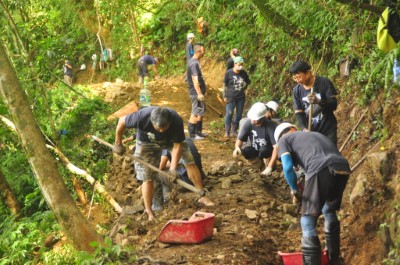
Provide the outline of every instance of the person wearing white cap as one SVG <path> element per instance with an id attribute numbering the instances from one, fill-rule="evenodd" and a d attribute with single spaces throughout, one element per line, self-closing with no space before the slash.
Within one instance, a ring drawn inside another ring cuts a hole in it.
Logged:
<path id="1" fill-rule="evenodd" d="M 248 161 L 254 165 L 260 165 L 263 161 L 265 165 L 265 170 L 260 173 L 263 175 L 270 175 L 277 161 L 277 148 L 274 136 L 274 132 L 277 124 L 267 119 L 265 116 L 267 109 L 264 103 L 258 102 L 253 104 L 247 114 L 248 120 L 245 121 L 240 131 L 235 144 L 235 148 L 233 152 L 233 157 L 235 158 L 240 155 L 243 155 Z M 250 139 L 250 145 L 242 148 L 243 143 Z"/>
<path id="2" fill-rule="evenodd" d="M 188 32 L 187 37 L 188 43 L 187 41 L 185 52 L 186 50 L 186 58 L 187 64 L 190 61 L 194 53 L 194 44 L 195 35 L 193 33 L 189 33 Z"/>
<path id="3" fill-rule="evenodd" d="M 336 211 L 340 210 L 343 193 L 351 172 L 348 161 L 341 155 L 336 146 L 331 140 L 322 134 L 317 132 L 297 131 L 297 127 L 289 123 L 283 123 L 278 125 L 274 133 L 274 137 L 278 147 L 278 155 L 281 160 L 285 178 L 290 187 L 293 203 L 301 206 L 301 218 L 302 238 L 301 242 L 303 257 L 303 264 L 307 265 L 320 264 L 321 258 L 321 246 L 317 232 L 317 221 L 319 216 L 323 213 L 325 222 L 324 229 L 326 244 L 328 252 L 330 264 L 338 265 L 343 264 L 340 255 L 340 222 L 337 217 Z M 294 166 L 300 166 L 305 170 L 306 174 L 303 195 L 297 184 L 297 177 L 294 171 Z"/>

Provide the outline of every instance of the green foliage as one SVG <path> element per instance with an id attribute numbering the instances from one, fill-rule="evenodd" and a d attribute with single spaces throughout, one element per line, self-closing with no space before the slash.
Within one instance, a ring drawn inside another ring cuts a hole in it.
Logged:
<path id="1" fill-rule="evenodd" d="M 97 247 L 94 253 L 80 252 L 78 255 L 76 260 L 78 264 L 93 265 L 98 264 L 132 264 L 136 260 L 136 256 L 134 254 L 133 250 L 127 248 L 125 249 L 120 246 L 112 244 L 111 240 L 105 239 L 106 246 L 102 246 L 97 243 L 92 244 L 93 247 Z"/>
<path id="2" fill-rule="evenodd" d="M 11 217 L 4 219 L 0 224 L 0 264 L 26 264 L 34 259 L 34 251 L 39 250 L 42 246 L 42 242 L 49 233 L 59 230 L 59 228 L 55 220 L 52 212 L 47 211 L 45 212 L 39 212 L 27 218 L 16 220 Z"/>

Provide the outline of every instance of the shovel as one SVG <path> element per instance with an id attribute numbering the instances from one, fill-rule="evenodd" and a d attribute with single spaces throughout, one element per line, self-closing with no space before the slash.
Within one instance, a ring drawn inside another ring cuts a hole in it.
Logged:
<path id="1" fill-rule="evenodd" d="M 152 170 L 158 173 L 162 176 L 168 178 L 166 179 L 171 179 L 171 176 L 167 173 L 152 165 L 144 161 L 138 157 L 136 157 L 131 154 L 127 154 L 125 153 L 124 155 L 142 164 Z M 195 193 L 196 193 L 202 197 L 205 196 L 205 190 L 201 190 L 179 179 L 176 179 L 176 183 L 181 186 Z M 91 138 L 102 144 L 111 148 L 113 148 L 113 145 L 105 141 L 100 138 L 93 135 L 92 134 Z"/>

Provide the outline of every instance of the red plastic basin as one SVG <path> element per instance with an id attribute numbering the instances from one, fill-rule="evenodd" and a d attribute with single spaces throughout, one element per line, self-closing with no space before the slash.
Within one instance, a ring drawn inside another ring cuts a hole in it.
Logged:
<path id="1" fill-rule="evenodd" d="M 211 213 L 200 212 L 196 212 L 187 220 L 171 220 L 167 222 L 160 233 L 158 237 L 158 241 L 165 243 L 174 243 L 193 244 L 200 243 L 211 238 L 213 234 L 213 230 L 215 221 L 215 215 Z"/>
<path id="2" fill-rule="evenodd" d="M 284 265 L 303 265 L 302 256 L 302 252 L 287 253 L 283 253 L 279 251 L 278 250 L 278 255 L 282 258 Z M 326 250 L 323 250 L 321 256 L 321 265 L 327 265 L 329 264 L 328 255 Z"/>

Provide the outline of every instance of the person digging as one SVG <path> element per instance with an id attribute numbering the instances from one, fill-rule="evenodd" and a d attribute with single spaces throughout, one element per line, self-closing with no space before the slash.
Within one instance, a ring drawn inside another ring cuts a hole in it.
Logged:
<path id="1" fill-rule="evenodd" d="M 245 121 L 240 131 L 235 144 L 235 148 L 233 152 L 233 157 L 235 158 L 241 155 L 251 163 L 254 168 L 259 169 L 264 162 L 265 168 L 261 173 L 261 174 L 266 176 L 271 174 L 274 167 L 275 167 L 277 159 L 277 149 L 274 137 L 274 132 L 277 125 L 272 121 L 267 119 L 265 115 L 267 111 L 265 104 L 258 101 L 257 103 L 253 104 L 247 114 L 248 120 Z M 244 145 L 242 144 L 249 140 L 250 145 L 243 148 L 240 148 Z"/>
<path id="2" fill-rule="evenodd" d="M 282 163 L 285 178 L 291 190 L 291 194 L 294 204 L 301 205 L 301 220 L 302 236 L 301 243 L 303 260 L 303 264 L 308 265 L 314 265 L 321 264 L 321 246 L 317 231 L 317 221 L 322 212 L 324 216 L 324 230 L 330 265 L 340 265 L 344 264 L 340 254 L 340 222 L 337 216 L 337 211 L 340 209 L 344 190 L 351 172 L 348 161 L 341 155 L 336 146 L 330 139 L 320 133 L 316 132 L 297 131 L 296 127 L 289 123 L 282 123 L 275 129 L 274 136 L 278 146 L 278 154 Z M 305 170 L 305 177 L 304 190 L 302 194 L 298 186 L 296 174 L 294 170 L 294 166 L 299 166 Z"/>
<path id="3" fill-rule="evenodd" d="M 188 146 L 185 142 L 185 138 L 183 121 L 177 112 L 169 108 L 151 106 L 140 109 L 136 112 L 120 118 L 116 127 L 115 142 L 112 151 L 122 156 L 126 149 L 122 143 L 122 137 L 126 128 L 134 128 L 138 131 L 134 156 L 140 158 L 146 163 L 158 168 L 160 161 L 163 148 L 169 150 L 171 154 L 171 161 L 169 171 L 172 181 L 177 178 L 178 174 L 177 169 L 179 160 L 182 158 L 183 163 L 186 167 L 189 177 L 196 188 L 202 190 L 204 189 L 200 172 L 195 164 Z M 144 202 L 144 206 L 149 220 L 156 219 L 152 207 L 152 203 L 154 195 L 154 182 L 161 182 L 157 178 L 158 174 L 139 162 L 135 161 L 134 164 L 136 172 L 136 179 L 143 181 L 142 188 L 142 194 Z M 204 196 L 197 201 L 207 206 L 212 206 L 215 204 L 208 198 Z"/>

